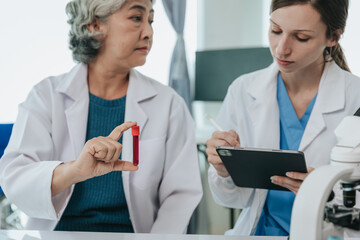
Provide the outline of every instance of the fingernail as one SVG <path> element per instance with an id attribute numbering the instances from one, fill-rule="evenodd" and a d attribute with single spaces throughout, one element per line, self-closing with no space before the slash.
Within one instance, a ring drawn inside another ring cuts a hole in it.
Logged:
<path id="1" fill-rule="evenodd" d="M 290 172 L 286 172 L 286 176 L 288 177 L 292 177 L 293 174 Z"/>
<path id="2" fill-rule="evenodd" d="M 273 183 L 275 181 L 275 177 L 271 176 L 273 177 L 270 177 L 271 182 Z"/>

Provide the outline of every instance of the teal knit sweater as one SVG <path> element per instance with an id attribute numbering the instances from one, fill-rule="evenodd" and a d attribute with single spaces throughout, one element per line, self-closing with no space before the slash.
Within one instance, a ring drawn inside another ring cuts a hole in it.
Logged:
<path id="1" fill-rule="evenodd" d="M 122 171 L 114 172 L 98 177 L 93 178 L 76 184 L 70 200 L 55 230 L 70 231 L 85 231 L 108 232 L 133 232 L 132 224 L 130 220 L 129 213 L 125 197 L 122 180 Z M 108 136 L 113 129 L 124 122 L 125 108 L 126 97 L 113 100 L 106 100 L 90 94 L 90 98 L 88 120 L 86 140 L 101 136 Z M 122 143 L 122 137 L 118 142 Z"/>

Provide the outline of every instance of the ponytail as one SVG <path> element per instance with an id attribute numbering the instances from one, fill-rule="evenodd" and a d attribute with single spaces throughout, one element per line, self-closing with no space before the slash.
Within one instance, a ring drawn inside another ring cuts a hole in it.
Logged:
<path id="1" fill-rule="evenodd" d="M 334 60 L 335 62 L 340 68 L 349 72 L 351 72 L 347 64 L 345 56 L 341 47 L 339 43 L 338 42 L 335 46 L 331 47 L 326 47 L 326 48 L 324 52 L 324 59 L 329 59 L 329 60 L 326 61 L 330 61 Z M 330 56 L 330 59 L 329 58 Z"/>

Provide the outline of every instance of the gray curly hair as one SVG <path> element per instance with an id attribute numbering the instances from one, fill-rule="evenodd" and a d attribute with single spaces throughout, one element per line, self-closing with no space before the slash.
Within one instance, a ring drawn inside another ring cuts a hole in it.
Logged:
<path id="1" fill-rule="evenodd" d="M 96 17 L 101 22 L 105 22 L 109 16 L 119 10 L 128 0 L 71 0 L 66 6 L 66 12 L 69 18 L 67 22 L 70 24 L 69 39 L 69 47 L 72 52 L 73 58 L 76 62 L 88 63 L 95 58 L 98 54 L 99 49 L 104 42 L 98 40 L 101 33 L 93 33 L 88 29 L 87 25 L 93 23 Z M 153 3 L 155 0 L 149 0 Z"/>

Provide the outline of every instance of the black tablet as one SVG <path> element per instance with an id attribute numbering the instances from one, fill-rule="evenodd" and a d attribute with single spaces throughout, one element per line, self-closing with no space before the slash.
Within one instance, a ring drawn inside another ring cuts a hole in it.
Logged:
<path id="1" fill-rule="evenodd" d="M 306 173 L 307 171 L 304 154 L 300 151 L 282 150 L 256 148 L 216 147 L 217 152 L 234 182 L 238 187 L 256 188 L 278 190 L 289 190 L 271 182 L 270 177 L 275 175 L 284 177 L 286 172 L 299 172 Z"/>

